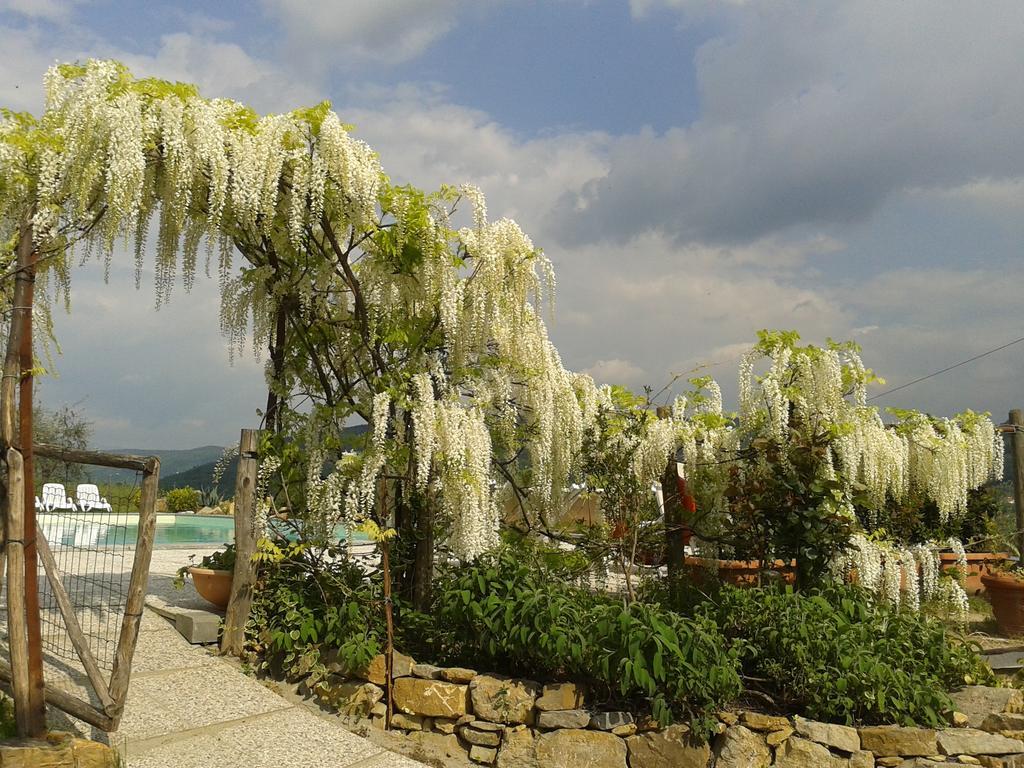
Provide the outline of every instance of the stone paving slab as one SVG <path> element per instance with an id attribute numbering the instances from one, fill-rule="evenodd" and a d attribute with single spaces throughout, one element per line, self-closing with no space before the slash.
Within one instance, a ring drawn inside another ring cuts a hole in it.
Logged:
<path id="1" fill-rule="evenodd" d="M 214 659 L 215 664 L 183 667 L 166 667 L 163 673 L 134 676 L 131 682 L 125 714 L 119 733 L 130 741 L 147 739 L 169 732 L 182 731 L 256 715 L 290 706 L 283 699 L 222 660 Z M 151 669 L 159 666 L 158 650 L 149 660 L 140 654 L 139 663 Z M 171 664 L 182 664 L 171 656 Z M 177 637 L 160 635 L 177 642 Z M 196 654 L 207 655 L 203 650 L 195 650 Z"/>
<path id="2" fill-rule="evenodd" d="M 126 755 L 131 768 L 211 768 L 253 768 L 257 766 L 280 768 L 338 768 L 345 766 L 384 768 L 423 768 L 421 764 L 399 755 L 385 752 L 370 742 L 331 724 L 303 709 L 292 707 L 286 710 L 224 726 L 218 729 L 184 734 L 175 741 L 148 748 L 143 744 L 136 755 L 128 744 Z"/>
<path id="3" fill-rule="evenodd" d="M 175 631 L 173 624 L 168 624 L 171 632 L 140 632 L 132 667 L 132 679 L 155 672 L 165 672 L 169 669 L 185 669 L 203 667 L 221 663 L 216 657 L 202 650 L 195 654 L 191 645 Z"/>

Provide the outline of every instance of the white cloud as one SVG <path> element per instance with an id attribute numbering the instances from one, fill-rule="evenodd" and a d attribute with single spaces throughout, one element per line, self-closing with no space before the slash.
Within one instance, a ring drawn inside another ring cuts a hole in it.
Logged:
<path id="1" fill-rule="evenodd" d="M 537 232 L 544 214 L 566 190 L 575 189 L 605 170 L 604 150 L 610 138 L 603 133 L 574 133 L 524 140 L 491 119 L 486 113 L 442 100 L 444 91 L 405 86 L 387 90 L 359 91 L 351 97 L 352 107 L 338 106 L 342 119 L 355 125 L 357 135 L 369 142 L 380 154 L 384 168 L 394 180 L 434 189 L 442 183 L 475 183 L 485 191 L 491 216 L 509 216 L 517 219 L 529 231 Z"/>
<path id="2" fill-rule="evenodd" d="M 597 383 L 604 383 L 636 386 L 644 383 L 643 379 L 644 373 L 643 369 L 627 360 L 616 359 L 600 360 L 582 371 L 592 376 Z"/>
<path id="3" fill-rule="evenodd" d="M 341 111 L 380 153 L 386 168 L 399 179 L 427 186 L 467 180 L 479 183 L 488 195 L 492 215 L 513 215 L 554 261 L 559 276 L 558 303 L 552 333 L 568 365 L 612 382 L 659 387 L 673 375 L 710 373 L 721 380 L 727 401 L 735 396 L 736 362 L 762 328 L 798 328 L 808 342 L 823 343 L 826 338 L 866 338 L 865 358 L 892 382 L 908 380 L 928 366 L 928 359 L 949 359 L 951 319 L 971 331 L 956 342 L 959 352 L 997 331 L 987 272 L 896 270 L 875 277 L 831 280 L 816 265 L 823 259 L 841 257 L 846 245 L 835 237 L 812 230 L 772 234 L 734 244 L 676 241 L 670 234 L 648 233 L 619 241 L 608 237 L 555 243 L 553 233 L 558 224 L 544 215 L 559 195 L 605 173 L 607 153 L 617 140 L 602 134 L 571 134 L 524 141 L 482 113 L 445 102 L 443 90 L 403 88 L 384 94 L 361 94 L 369 105 Z M 961 408 L 962 392 L 938 390 L 908 393 L 906 404 L 926 404 L 940 412 Z M 1005 385 L 992 384 L 993 400 L 1008 396 Z M 971 325 L 970 318 L 984 316 L 987 322 Z"/>
<path id="4" fill-rule="evenodd" d="M 1017 128 L 1024 123 L 1024 95 L 1015 78 L 1024 37 L 1016 2 L 938 5 L 922 0 L 894 4 L 880 0 L 858 3 L 824 2 L 813 6 L 792 0 L 730 7 L 720 23 L 724 31 L 700 47 L 695 65 L 702 107 L 697 121 L 659 133 L 644 131 L 618 139 L 611 146 L 608 172 L 584 185 L 581 193 L 568 192 L 552 215 L 564 242 L 615 237 L 621 241 L 643 231 L 660 230 L 680 240 L 743 242 L 796 227 L 846 226 L 863 220 L 891 197 L 920 186 L 956 186 L 982 177 L 1024 176 L 1024 150 Z M 691 13 L 691 3 L 678 3 L 683 20 Z"/>
<path id="5" fill-rule="evenodd" d="M 264 9 L 284 28 L 289 50 L 306 62 L 321 69 L 342 68 L 352 62 L 373 62 L 396 64 L 416 57 L 454 28 L 460 10 L 470 4 L 464 0 L 309 0 L 263 0 Z"/>
<path id="6" fill-rule="evenodd" d="M 0 39 L 4 39 L 4 55 L 0 57 L 0 105 L 9 109 L 39 113 L 43 103 L 43 76 L 48 67 L 54 63 L 54 55 L 45 49 L 47 37 L 38 29 L 19 30 L 0 26 Z"/>
<path id="7" fill-rule="evenodd" d="M 74 34 L 54 28 L 17 29 L 0 26 L 0 36 L 5 42 L 5 55 L 0 60 L 0 106 L 39 113 L 43 105 L 43 75 L 53 63 L 94 58 L 109 58 L 124 62 L 137 77 L 149 76 L 194 83 L 205 96 L 235 98 L 263 112 L 288 110 L 322 101 L 325 93 L 308 79 L 299 78 L 270 60 L 252 56 L 239 44 L 221 41 L 207 33 L 171 32 L 160 37 L 159 44 L 154 50 L 140 53 L 115 46 L 84 29 L 75 28 Z"/>
<path id="8" fill-rule="evenodd" d="M 953 187 L 914 190 L 923 195 L 931 195 L 957 203 L 967 203 L 982 210 L 998 213 L 1018 214 L 1024 207 L 1024 177 L 1012 178 L 985 178 L 973 180 Z"/>
<path id="9" fill-rule="evenodd" d="M 624 136 L 577 132 L 526 139 L 480 111 L 455 103 L 442 85 L 350 86 L 338 110 L 377 151 L 392 179 L 428 187 L 470 180 L 485 189 L 492 217 L 512 215 L 555 262 L 559 278 L 557 310 L 551 333 L 568 365 L 617 383 L 662 385 L 672 373 L 712 372 L 724 385 L 727 403 L 735 394 L 735 362 L 762 327 L 798 328 L 808 341 L 865 336 L 865 360 L 895 385 L 1015 337 L 1009 308 L 1021 275 L 986 266 L 900 269 L 896 259 L 879 275 L 860 276 L 843 261 L 853 226 L 870 227 L 869 214 L 909 191 L 937 216 L 947 208 L 1018 211 L 1024 185 L 1024 155 L 1016 135 L 1024 117 L 1024 93 L 1014 88 L 1024 31 L 1003 21 L 1009 5 L 991 4 L 968 12 L 957 6 L 858 4 L 714 4 L 676 0 L 633 0 L 634 15 L 673 5 L 682 19 L 719 13 L 722 33 L 699 53 L 702 115 L 691 125 Z M 91 266 L 76 272 L 74 316 L 57 320 L 67 354 L 60 364 L 63 379 L 43 383 L 44 399 L 85 403 L 106 434 L 105 444 L 182 445 L 232 440 L 264 398 L 261 366 L 247 357 L 231 369 L 217 329 L 217 291 L 209 282 L 155 314 L 148 289 L 136 294 L 129 275 L 106 287 Z M 165 34 L 155 52 L 132 55 L 88 36 L 55 42 L 33 31 L 5 34 L 10 54 L 0 61 L 0 99 L 18 108 L 40 97 L 42 72 L 53 59 L 106 54 L 124 59 L 139 73 L 199 82 L 205 94 L 241 98 L 264 110 L 283 110 L 324 97 L 314 75 L 292 75 L 290 64 L 218 38 L 216 26 Z M 337 60 L 408 59 L 449 34 L 462 2 L 419 3 L 418 7 L 451 11 L 422 22 L 389 16 L 404 4 L 335 3 L 318 12 L 310 1 L 267 0 L 289 41 L 289 53 L 337 51 Z M 937 412 L 1010 407 L 1024 366 L 1007 354 L 902 392 L 894 405 L 924 405 Z"/>
<path id="10" fill-rule="evenodd" d="M 630 0 L 629 5 L 634 18 L 642 19 L 648 16 L 652 10 L 665 9 L 683 12 L 689 15 L 700 16 L 720 14 L 734 7 L 741 7 L 747 5 L 751 0 Z"/>
<path id="11" fill-rule="evenodd" d="M 59 23 L 65 23 L 69 21 L 75 6 L 79 4 L 79 0 L 0 0 L 0 12 L 8 12 L 31 19 Z"/>
<path id="12" fill-rule="evenodd" d="M 113 50 L 103 54 L 125 62 L 136 76 L 150 76 L 195 83 L 204 96 L 235 98 L 263 112 L 284 111 L 320 102 L 325 96 L 311 81 L 292 76 L 271 61 L 254 57 L 236 43 L 219 41 L 207 35 L 176 32 L 161 36 L 159 48 L 153 54 L 139 54 Z"/>

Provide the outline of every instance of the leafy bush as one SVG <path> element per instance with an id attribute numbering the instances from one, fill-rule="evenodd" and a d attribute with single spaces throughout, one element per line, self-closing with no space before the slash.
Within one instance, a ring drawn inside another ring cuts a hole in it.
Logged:
<path id="1" fill-rule="evenodd" d="M 6 695 L 0 694 L 0 741 L 11 739 L 17 736 L 17 731 L 13 700 Z"/>
<path id="2" fill-rule="evenodd" d="M 715 725 L 714 711 L 734 699 L 741 691 L 736 659 L 710 617 L 686 618 L 653 604 L 635 603 L 628 605 L 572 587 L 528 565 L 506 550 L 456 571 L 439 586 L 438 625 L 447 631 L 447 652 L 454 659 L 472 660 L 475 665 L 521 675 L 550 678 L 571 677 L 604 689 L 607 695 L 647 704 L 655 718 L 664 723 L 688 719 L 697 735 L 708 736 Z"/>
<path id="3" fill-rule="evenodd" d="M 910 612 L 872 603 L 861 589 L 847 586 L 800 594 L 781 588 L 723 589 L 712 615 L 740 654 L 745 674 L 763 681 L 769 695 L 786 711 L 801 711 L 814 719 L 847 723 L 857 722 L 943 725 L 943 714 L 953 707 L 946 691 L 966 684 L 990 682 L 993 675 L 971 646 L 949 635 L 941 622 Z"/>
<path id="4" fill-rule="evenodd" d="M 541 680 L 571 679 L 591 687 L 594 701 L 650 713 L 661 722 L 689 721 L 696 736 L 708 737 L 715 725 L 714 713 L 743 695 L 742 672 L 749 687 L 769 696 L 783 712 L 799 712 L 824 721 L 940 725 L 952 704 L 945 691 L 970 683 L 990 683 L 993 676 L 969 645 L 948 634 L 940 621 L 872 603 L 862 589 L 846 586 L 797 593 L 779 587 L 744 590 L 727 587 L 683 615 L 652 601 L 623 602 L 572 586 L 575 563 L 542 549 L 507 545 L 494 554 L 444 572 L 437 581 L 433 610 L 420 613 L 396 599 L 396 648 L 420 660 L 445 665 L 462 665 Z M 263 541 L 258 554 L 260 579 L 249 629 L 250 648 L 257 654 L 257 668 L 307 678 L 311 687 L 326 676 L 329 662 L 351 672 L 362 668 L 385 647 L 380 573 L 368 576 L 336 551 L 323 551 L 297 543 L 276 545 Z"/>
<path id="5" fill-rule="evenodd" d="M 830 562 L 848 547 L 852 530 L 851 520 L 846 511 L 851 500 L 846 491 L 846 482 L 840 477 L 829 478 L 826 469 L 833 439 L 830 432 L 817 432 L 809 436 L 795 430 L 783 441 L 760 438 L 752 444 L 751 450 L 729 468 L 729 482 L 724 493 L 728 515 L 723 522 L 725 530 L 714 537 L 731 547 L 738 558 L 770 562 L 777 558 L 787 561 L 796 558 L 798 584 L 802 588 L 820 584 L 826 576 Z"/>
<path id="6" fill-rule="evenodd" d="M 326 675 L 325 660 L 336 661 L 344 670 L 355 671 L 363 668 L 384 648 L 380 591 L 377 580 L 367 580 L 359 567 L 340 557 L 341 550 L 316 551 L 298 543 L 277 545 L 262 539 L 256 558 L 259 564 L 259 581 L 247 630 L 250 648 L 261 657 L 256 667 L 263 670 L 275 665 L 287 675 L 309 674 L 311 687 Z"/>
<path id="7" fill-rule="evenodd" d="M 194 510 L 199 506 L 200 500 L 200 492 L 188 486 L 167 491 L 165 498 L 168 511 L 175 513 L 185 511 Z"/>
<path id="8" fill-rule="evenodd" d="M 969 552 L 1001 551 L 1006 548 L 1009 537 L 1000 531 L 999 523 L 1007 517 L 1000 500 L 1001 490 L 1000 485 L 988 485 L 968 491 L 967 508 L 963 514 L 943 519 L 935 502 L 927 498 L 920 492 L 909 493 L 907 498 L 898 502 L 890 498 L 881 510 L 859 507 L 856 515 L 867 530 L 883 529 L 888 537 L 898 540 L 916 543 L 931 541 L 944 541 L 952 537 L 963 542 Z M 1008 532 L 1014 530 L 1011 522 Z"/>

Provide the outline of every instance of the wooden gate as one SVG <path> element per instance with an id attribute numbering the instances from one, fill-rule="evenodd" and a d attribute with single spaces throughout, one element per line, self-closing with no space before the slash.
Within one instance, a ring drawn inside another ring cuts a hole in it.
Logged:
<path id="1" fill-rule="evenodd" d="M 55 508 L 45 502 L 36 522 L 35 549 L 43 569 L 38 585 L 41 621 L 37 633 L 44 667 L 42 695 L 48 703 L 77 718 L 108 732 L 116 729 L 124 709 L 134 651 L 137 644 L 155 534 L 155 504 L 158 491 L 160 462 L 158 458 L 64 449 L 36 443 L 33 454 L 62 462 L 134 471 L 138 494 L 131 494 L 131 508 L 115 509 L 107 502 L 89 511 Z M 7 486 L 8 516 L 6 529 L 7 595 L 6 639 L 10 653 L 10 665 L 0 662 L 0 678 L 11 684 L 17 705 L 28 696 L 33 685 L 28 660 L 29 634 L 26 630 L 24 563 L 31 537 L 25 533 L 24 495 L 25 473 L 21 452 L 11 447 L 7 454 Z"/>

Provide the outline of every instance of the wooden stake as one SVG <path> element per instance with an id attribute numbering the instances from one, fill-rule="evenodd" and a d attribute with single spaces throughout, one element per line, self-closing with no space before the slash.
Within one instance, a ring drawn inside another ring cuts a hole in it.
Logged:
<path id="1" fill-rule="evenodd" d="M 394 707 L 393 685 L 394 673 L 394 631 L 391 580 L 390 557 L 390 543 L 385 537 L 380 540 L 381 554 L 384 606 L 386 625 L 385 671 L 385 686 L 386 706 L 385 729 L 390 730 Z M 386 480 L 381 480 L 380 485 L 381 490 L 380 501 L 381 505 L 380 516 L 383 522 L 383 530 L 389 529 L 388 498 Z"/>
<path id="2" fill-rule="evenodd" d="M 39 560 L 36 550 L 36 494 L 32 452 L 32 399 L 34 378 L 32 374 L 35 363 L 32 354 L 32 308 L 36 292 L 36 250 L 32 241 L 32 224 L 22 227 L 22 234 L 17 245 L 17 272 L 14 289 L 14 312 L 23 316 L 17 354 L 21 377 L 18 386 L 17 402 L 19 438 L 25 475 L 25 615 L 29 638 L 29 736 L 43 736 L 46 732 L 46 703 L 43 678 L 43 643 L 39 612 Z"/>
<path id="3" fill-rule="evenodd" d="M 1011 439 L 1011 446 L 1013 461 L 1014 495 L 1016 514 L 1016 532 L 1015 536 L 1018 556 L 1024 563 L 1024 415 L 1020 409 L 1010 410 L 1008 420 L 1013 428 Z"/>
<path id="4" fill-rule="evenodd" d="M 394 677 L 394 629 L 392 603 L 390 560 L 390 543 L 386 541 L 381 541 L 383 590 L 385 617 L 386 623 L 385 674 L 386 715 L 385 728 L 390 730 L 394 709 L 393 681 Z"/>
<path id="5" fill-rule="evenodd" d="M 253 559 L 256 549 L 257 537 L 255 489 L 258 471 L 258 430 L 242 429 L 240 438 L 238 471 L 236 481 L 234 526 L 236 559 L 234 567 L 230 600 L 227 608 L 221 642 L 221 653 L 243 656 L 245 641 L 245 628 L 249 618 L 256 579 L 256 567 Z"/>
<path id="6" fill-rule="evenodd" d="M 16 725 L 19 736 L 29 736 L 32 730 L 27 634 L 24 595 L 25 572 L 23 491 L 24 473 L 22 457 L 16 449 L 10 447 L 7 451 L 7 542 L 9 571 L 7 585 L 8 631 Z"/>
<path id="7" fill-rule="evenodd" d="M 669 459 L 661 479 L 667 572 L 670 595 L 678 595 L 685 567 L 684 509 L 679 493 L 679 478 L 676 458 L 673 454 Z M 668 408 L 658 406 L 656 414 L 659 419 L 667 419 L 670 413 Z"/>
<path id="8" fill-rule="evenodd" d="M 12 317 L 7 340 L 2 379 L 0 383 L 0 455 L 5 455 L 8 448 L 14 446 L 16 435 L 15 427 L 17 409 L 16 405 L 17 389 L 20 378 L 19 352 L 20 342 L 25 316 L 23 312 L 15 311 Z M 10 504 L 10 488 L 6 487 L 6 491 L 0 499 L 6 516 Z M 4 527 L 4 559 L 7 555 L 7 523 Z M 19 253 L 26 236 L 24 226 L 19 243 Z M 19 568 L 24 566 L 19 559 Z M 19 303 L 15 299 L 15 307 Z"/>

